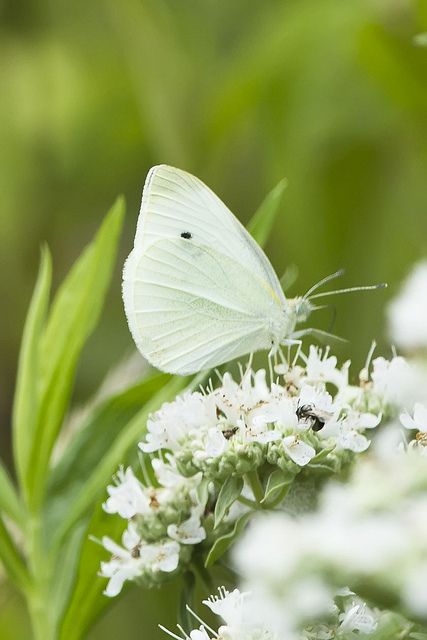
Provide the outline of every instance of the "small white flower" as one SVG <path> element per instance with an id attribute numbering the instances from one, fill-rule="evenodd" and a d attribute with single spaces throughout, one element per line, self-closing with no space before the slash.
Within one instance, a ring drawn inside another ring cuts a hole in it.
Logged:
<path id="1" fill-rule="evenodd" d="M 134 549 L 139 548 L 141 541 L 133 524 L 131 522 L 122 537 L 123 548 L 105 535 L 102 540 L 102 544 L 106 550 L 113 554 L 112 559 L 108 562 L 101 562 L 101 571 L 100 576 L 110 578 L 106 588 L 103 593 L 111 598 L 119 594 L 125 581 L 134 579 L 141 575 L 144 567 L 144 562 L 139 556 L 134 555 Z"/>
<path id="2" fill-rule="evenodd" d="M 298 422 L 293 399 L 286 396 L 281 388 L 277 385 L 273 385 L 271 393 L 270 399 L 260 406 L 253 409 L 250 415 L 252 428 L 260 431 L 268 424 L 275 423 L 278 428 L 289 430 L 296 429 Z"/>
<path id="3" fill-rule="evenodd" d="M 308 464 L 312 458 L 317 454 L 314 448 L 298 438 L 297 436 L 288 436 L 282 439 L 283 444 L 284 448 L 289 456 L 294 462 L 300 466 L 304 466 Z"/>
<path id="4" fill-rule="evenodd" d="M 359 454 L 369 448 L 370 442 L 360 431 L 377 427 L 381 421 L 381 415 L 378 416 L 370 413 L 364 413 L 348 410 L 347 415 L 339 420 L 326 423 L 325 427 L 319 432 L 320 438 L 335 438 L 337 450 L 349 450 Z"/>
<path id="5" fill-rule="evenodd" d="M 154 458 L 150 461 L 157 480 L 162 487 L 174 488 L 188 481 L 188 479 L 183 477 L 176 468 L 176 463 L 173 457 L 169 454 L 166 455 L 166 462 L 159 458 Z"/>
<path id="6" fill-rule="evenodd" d="M 206 534 L 205 529 L 201 526 L 200 517 L 200 513 L 198 509 L 194 509 L 192 515 L 185 521 L 179 525 L 173 524 L 169 525 L 167 531 L 169 537 L 183 544 L 187 544 L 194 545 L 199 543 L 206 538 Z"/>
<path id="7" fill-rule="evenodd" d="M 301 406 L 307 405 L 312 406 L 316 411 L 320 412 L 326 416 L 330 416 L 331 419 L 337 413 L 338 409 L 333 402 L 331 395 L 326 391 L 317 389 L 310 385 L 304 384 L 301 390 L 298 401 L 298 406 L 303 407 Z"/>
<path id="8" fill-rule="evenodd" d="M 225 452 L 228 447 L 228 440 L 224 437 L 223 433 L 219 428 L 215 427 L 211 427 L 208 431 L 206 442 L 206 453 L 207 457 L 215 458 L 221 455 Z"/>
<path id="9" fill-rule="evenodd" d="M 414 407 L 413 418 L 407 412 L 400 414 L 400 422 L 406 429 L 411 430 L 417 430 L 423 432 L 427 432 L 427 409 L 424 405 L 420 403 L 416 403 Z"/>
<path id="10" fill-rule="evenodd" d="M 179 563 L 179 557 L 180 545 L 175 541 L 165 541 L 158 544 L 146 544 L 141 547 L 140 552 L 140 556 L 141 560 L 144 564 L 149 566 L 152 571 L 172 572 L 176 569 Z"/>
<path id="11" fill-rule="evenodd" d="M 222 618 L 226 622 L 227 626 L 237 626 L 241 625 L 244 612 L 244 603 L 249 594 L 240 592 L 237 588 L 230 592 L 224 587 L 220 587 L 218 590 L 218 595 L 212 595 L 207 600 L 203 600 L 203 604 L 209 607 L 211 611 Z"/>
<path id="12" fill-rule="evenodd" d="M 129 466 L 124 472 L 122 467 L 117 473 L 118 485 L 109 485 L 107 489 L 109 497 L 103 505 L 103 509 L 109 514 L 118 513 L 122 518 L 131 519 L 134 515 L 148 513 L 150 508 L 150 501 L 144 491 L 144 487 L 135 476 L 131 468 Z"/>
<path id="13" fill-rule="evenodd" d="M 339 618 L 340 622 L 340 631 L 352 632 L 357 631 L 363 634 L 372 634 L 376 629 L 378 624 L 378 620 L 373 610 L 369 608 L 366 604 L 358 598 L 353 598 L 347 603 L 346 603 L 344 612 L 340 614 Z"/>
<path id="14" fill-rule="evenodd" d="M 210 638 L 205 628 L 201 625 L 198 629 L 192 630 L 190 633 L 190 639 L 193 640 L 210 640 Z"/>
<path id="15" fill-rule="evenodd" d="M 315 384 L 321 382 L 325 383 L 329 382 L 333 384 L 339 389 L 348 383 L 348 371 L 349 363 L 346 363 L 340 371 L 337 367 L 337 357 L 329 355 L 329 347 L 325 349 L 324 354 L 320 348 L 310 345 L 309 354 L 306 360 L 306 382 Z"/>

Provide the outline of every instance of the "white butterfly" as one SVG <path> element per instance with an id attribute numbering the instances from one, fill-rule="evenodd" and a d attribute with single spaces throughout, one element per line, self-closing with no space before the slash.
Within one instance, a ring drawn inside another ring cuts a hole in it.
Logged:
<path id="1" fill-rule="evenodd" d="M 184 375 L 211 368 L 238 357 L 260 350 L 277 350 L 281 345 L 294 343 L 309 330 L 295 332 L 296 323 L 305 320 L 314 308 L 307 296 L 293 299 L 286 299 L 274 270 L 264 252 L 222 201 L 199 179 L 184 171 L 164 165 L 152 167 L 146 179 L 133 249 L 125 264 L 123 279 L 123 299 L 128 323 L 137 348 L 152 365 L 164 371 Z M 334 273 L 319 284 L 338 275 Z"/>

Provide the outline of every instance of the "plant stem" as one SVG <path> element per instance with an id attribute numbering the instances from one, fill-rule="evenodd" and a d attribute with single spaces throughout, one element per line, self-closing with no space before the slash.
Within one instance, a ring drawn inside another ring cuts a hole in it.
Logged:
<path id="1" fill-rule="evenodd" d="M 32 589 L 29 592 L 27 600 L 35 640 L 55 640 L 56 635 L 54 627 L 54 623 L 49 606 L 49 574 L 47 569 L 48 563 L 44 549 L 41 523 L 39 515 L 34 514 L 30 516 L 28 528 L 28 553 L 33 581 Z"/>

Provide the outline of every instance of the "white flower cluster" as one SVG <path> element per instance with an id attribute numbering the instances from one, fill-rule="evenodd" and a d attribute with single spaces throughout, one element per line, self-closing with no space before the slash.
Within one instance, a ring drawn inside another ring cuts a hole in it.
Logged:
<path id="1" fill-rule="evenodd" d="M 157 482 L 157 487 L 142 484 L 134 474 L 131 468 L 120 469 L 116 477 L 116 484 L 107 487 L 109 497 L 103 506 L 106 513 L 117 514 L 129 522 L 122 536 L 122 547 L 106 536 L 102 540 L 102 544 L 112 555 L 111 561 L 101 563 L 101 576 L 110 578 L 104 594 L 115 597 L 121 590 L 125 580 L 140 580 L 149 585 L 161 581 L 168 574 L 176 570 L 180 562 L 185 562 L 189 558 L 188 545 L 198 544 L 207 536 L 201 522 L 204 505 L 198 491 L 201 479 L 200 474 L 190 478 L 183 478 L 170 461 L 166 463 L 159 459 L 153 459 L 152 466 Z"/>
<path id="2" fill-rule="evenodd" d="M 229 374 L 225 374 L 219 387 L 202 392 L 188 392 L 163 406 L 148 419 L 146 438 L 140 445 L 150 469 L 142 482 L 130 468 L 118 470 L 114 483 L 107 488 L 109 496 L 104 505 L 106 513 L 117 514 L 127 522 L 120 545 L 106 536 L 101 542 L 112 555 L 110 561 L 101 563 L 101 575 L 109 579 L 105 592 L 108 596 L 117 596 L 126 580 L 140 581 L 149 586 L 167 579 L 169 574 L 185 567 L 190 561 L 194 546 L 203 543 L 205 551 L 230 530 L 235 520 L 262 499 L 253 484 L 253 473 L 257 479 L 259 491 L 267 497 L 270 479 L 275 469 L 280 475 L 284 494 L 272 492 L 274 500 L 263 504 L 263 508 L 271 508 L 281 500 L 304 468 L 305 479 L 340 471 L 357 454 L 366 450 L 370 443 L 364 432 L 377 426 L 395 394 L 392 383 L 400 372 L 401 377 L 409 376 L 404 359 L 396 358 L 389 362 L 380 357 L 373 361 L 371 378 L 362 372 L 360 385 L 350 385 L 348 381 L 349 363 L 339 368 L 335 357 L 312 346 L 308 356 L 301 356 L 302 364 L 276 366 L 277 380 L 267 385 L 265 370 L 247 370 L 238 384 Z M 232 478 L 241 478 L 242 486 L 222 508 L 220 519 L 215 512 L 221 489 Z M 310 485 L 310 491 L 316 493 L 315 485 Z M 413 420 L 408 413 L 406 421 Z"/>
<path id="3" fill-rule="evenodd" d="M 268 386 L 265 371 L 247 369 L 239 384 L 227 373 L 223 376 L 221 385 L 204 393 L 196 392 L 188 393 L 165 405 L 149 418 L 147 437 L 140 445 L 143 452 L 150 453 L 165 450 L 171 451 L 181 472 L 189 476 L 199 471 L 213 479 L 225 479 L 231 475 L 242 475 L 267 463 L 277 466 L 295 474 L 326 448 L 332 452 L 331 457 L 337 458 L 342 451 L 362 452 L 368 448 L 370 442 L 363 432 L 379 425 L 384 401 L 384 392 L 377 393 L 379 384 L 386 385 L 385 376 L 380 370 L 383 358 L 373 362 L 375 383 L 364 387 L 348 385 L 348 363 L 339 369 L 335 357 L 312 346 L 307 357 L 303 356 L 304 366 L 279 365 L 276 369 L 277 381 Z M 378 400 L 372 403 L 369 398 Z"/>
<path id="4" fill-rule="evenodd" d="M 426 448 L 422 438 L 417 438 L 404 450 L 400 449 L 386 459 L 369 456 L 358 462 L 349 481 L 341 484 L 332 481 L 321 494 L 319 509 L 293 518 L 284 513 L 268 514 L 254 521 L 236 548 L 234 558 L 239 572 L 243 577 L 243 588 L 251 590 L 259 609 L 263 609 L 270 619 L 276 619 L 279 624 L 287 624 L 291 616 L 303 619 L 305 611 L 297 611 L 302 602 L 310 603 L 311 610 L 321 611 L 324 595 L 346 583 L 360 594 L 368 586 L 369 599 L 379 605 L 395 603 L 395 608 L 417 620 L 427 620 L 427 469 Z M 314 593 L 309 597 L 296 599 L 291 595 L 305 589 L 308 583 Z M 404 423 L 413 419 L 404 414 Z M 421 418 L 427 417 L 425 408 Z"/>
<path id="5" fill-rule="evenodd" d="M 211 596 L 202 602 L 224 622 L 217 631 L 212 628 L 188 607 L 189 611 L 201 625 L 187 633 L 178 625 L 179 635 L 161 626 L 162 630 L 176 640 L 329 640 L 349 637 L 354 631 L 359 635 L 370 635 L 377 629 L 378 613 L 369 608 L 363 601 L 347 589 L 341 590 L 336 599 L 339 604 L 328 596 L 322 599 L 324 617 L 328 619 L 328 624 L 322 623 L 307 624 L 305 628 L 298 630 L 295 626 L 295 614 L 288 616 L 284 625 L 284 616 L 282 611 L 280 626 L 277 620 L 262 608 L 251 592 L 242 592 L 238 589 L 230 591 L 222 587 L 218 589 L 218 595 Z M 310 599 L 315 595 L 311 586 L 306 584 L 305 591 L 300 589 L 297 595 L 305 603 L 306 619 L 313 617 L 313 611 L 318 612 L 317 602 Z M 298 609 L 302 608 L 296 602 Z"/>

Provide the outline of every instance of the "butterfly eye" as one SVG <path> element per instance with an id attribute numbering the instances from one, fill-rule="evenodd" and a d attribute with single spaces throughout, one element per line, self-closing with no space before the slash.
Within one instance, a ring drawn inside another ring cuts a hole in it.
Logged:
<path id="1" fill-rule="evenodd" d="M 192 234 L 188 231 L 185 231 L 180 234 L 182 238 L 186 239 L 190 239 L 192 238 Z"/>

